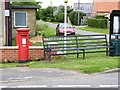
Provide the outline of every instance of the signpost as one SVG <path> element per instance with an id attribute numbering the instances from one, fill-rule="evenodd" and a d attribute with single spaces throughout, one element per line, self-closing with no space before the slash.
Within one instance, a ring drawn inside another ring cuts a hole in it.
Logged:
<path id="1" fill-rule="evenodd" d="M 79 11 L 87 14 L 92 13 L 93 5 L 93 3 L 74 3 L 74 11 Z"/>
<path id="2" fill-rule="evenodd" d="M 74 3 L 74 11 L 77 11 L 78 13 L 78 25 L 81 25 L 79 24 L 80 18 L 80 12 L 86 13 L 87 14 L 91 14 L 92 13 L 93 3 L 80 3 L 80 0 L 77 2 L 79 3 Z"/>

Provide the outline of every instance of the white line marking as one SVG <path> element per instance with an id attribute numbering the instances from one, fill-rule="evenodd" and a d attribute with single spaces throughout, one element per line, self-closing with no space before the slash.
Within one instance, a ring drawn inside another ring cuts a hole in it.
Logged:
<path id="1" fill-rule="evenodd" d="M 52 86 L 55 87 L 91 87 L 91 85 L 58 85 L 56 86 Z"/>
<path id="2" fill-rule="evenodd" d="M 7 86 L 0 86 L 0 88 L 7 88 Z"/>
<path id="3" fill-rule="evenodd" d="M 107 87 L 118 87 L 118 85 L 101 85 L 99 86 L 104 88 Z"/>
<path id="4" fill-rule="evenodd" d="M 44 88 L 48 86 L 46 85 L 36 85 L 32 86 L 17 86 L 17 88 Z"/>

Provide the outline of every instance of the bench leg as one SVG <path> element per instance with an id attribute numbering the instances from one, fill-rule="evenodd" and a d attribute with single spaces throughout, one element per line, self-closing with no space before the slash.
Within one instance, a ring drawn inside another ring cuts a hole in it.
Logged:
<path id="1" fill-rule="evenodd" d="M 108 51 L 109 51 L 107 47 L 106 52 L 106 56 L 108 56 Z"/>
<path id="2" fill-rule="evenodd" d="M 49 52 L 48 60 L 51 61 L 51 52 Z"/>
<path id="3" fill-rule="evenodd" d="M 48 59 L 47 56 L 47 52 L 45 50 L 44 55 L 44 59 L 47 60 Z"/>
<path id="4" fill-rule="evenodd" d="M 83 48 L 83 59 L 85 59 L 85 50 Z"/>
<path id="5" fill-rule="evenodd" d="M 79 58 L 79 54 L 77 52 L 77 58 Z"/>

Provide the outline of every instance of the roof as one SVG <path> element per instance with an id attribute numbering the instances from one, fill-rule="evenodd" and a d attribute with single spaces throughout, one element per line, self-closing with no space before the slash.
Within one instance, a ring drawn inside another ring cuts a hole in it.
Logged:
<path id="1" fill-rule="evenodd" d="M 95 3 L 96 11 L 99 12 L 111 12 L 113 10 L 118 10 L 118 2 L 97 2 Z"/>
<path id="2" fill-rule="evenodd" d="M 120 0 L 92 0 L 95 2 L 120 2 Z"/>
<path id="3" fill-rule="evenodd" d="M 12 9 L 38 9 L 40 7 L 38 6 L 12 6 Z"/>

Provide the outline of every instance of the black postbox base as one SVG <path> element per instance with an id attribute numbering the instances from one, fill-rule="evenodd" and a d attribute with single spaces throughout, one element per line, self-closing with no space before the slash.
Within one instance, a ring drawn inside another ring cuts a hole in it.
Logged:
<path id="1" fill-rule="evenodd" d="M 21 63 L 25 63 L 30 61 L 28 60 L 20 60 L 17 62 Z"/>

